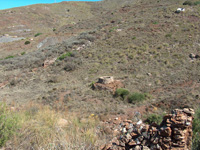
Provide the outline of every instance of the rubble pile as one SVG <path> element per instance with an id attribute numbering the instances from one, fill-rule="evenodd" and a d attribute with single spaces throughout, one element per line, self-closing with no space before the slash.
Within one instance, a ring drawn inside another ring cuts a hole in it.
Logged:
<path id="1" fill-rule="evenodd" d="M 97 82 L 93 85 L 93 89 L 102 90 L 108 91 L 112 93 L 115 93 L 116 89 L 121 88 L 125 87 L 124 86 L 124 84 L 119 80 L 115 80 L 114 77 L 110 76 L 102 76 L 104 77 L 100 77 L 98 80 L 98 82 Z"/>
<path id="2" fill-rule="evenodd" d="M 116 137 L 108 144 L 103 147 L 102 146 L 102 150 L 170 150 L 168 149 L 177 150 L 189 150 L 191 149 L 192 139 L 192 125 L 194 110 L 192 109 L 186 108 L 184 109 L 176 109 L 172 111 L 172 114 L 167 114 L 169 115 L 164 116 L 162 123 L 158 125 L 154 123 L 150 125 L 144 124 L 141 120 L 136 123 L 134 123 L 130 120 L 128 120 L 121 122 L 120 127 L 120 135 L 118 138 Z"/>

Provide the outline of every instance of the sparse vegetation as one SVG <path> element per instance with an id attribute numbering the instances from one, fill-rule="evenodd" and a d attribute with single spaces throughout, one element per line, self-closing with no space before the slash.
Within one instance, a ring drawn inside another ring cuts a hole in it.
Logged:
<path id="1" fill-rule="evenodd" d="M 28 149 L 32 148 L 39 149 L 41 148 L 46 149 L 55 149 L 56 147 L 59 149 L 65 149 L 69 148 L 72 149 L 76 148 L 78 149 L 82 148 L 86 148 L 88 144 L 93 147 L 96 142 L 98 138 L 97 133 L 96 135 L 97 129 L 98 124 L 99 126 L 99 121 L 98 116 L 92 114 L 86 118 L 82 119 L 74 115 L 62 115 L 62 113 L 54 111 L 54 110 L 47 106 L 31 104 L 24 107 L 18 111 L 13 110 L 11 111 L 7 105 L 0 103 L 0 122 L 1 126 L 0 127 L 0 147 L 4 146 L 7 141 L 15 141 L 13 144 L 12 142 L 8 145 L 13 146 L 17 146 L 21 149 Z"/>
<path id="2" fill-rule="evenodd" d="M 99 116 L 108 118 L 116 114 L 132 118 L 134 112 L 142 107 L 145 110 L 140 113 L 147 113 L 149 106 L 153 105 L 168 109 L 191 107 L 199 103 L 200 88 L 198 85 L 199 78 L 200 62 L 199 58 L 189 58 L 189 54 L 199 55 L 200 50 L 199 47 L 199 7 L 194 5 L 190 6 L 184 6 L 186 12 L 179 14 L 172 13 L 185 1 L 177 1 L 171 0 L 165 1 L 147 0 L 130 2 L 121 0 L 109 0 L 100 2 L 102 4 L 89 3 L 91 4 L 74 2 L 75 5 L 70 5 L 70 11 L 66 15 L 66 10 L 68 3 L 57 4 L 48 6 L 49 11 L 38 5 L 36 10 L 41 10 L 39 15 L 35 14 L 35 6 L 30 6 L 30 9 L 20 8 L 12 12 L 12 19 L 7 19 L 7 15 L 11 15 L 9 11 L 3 11 L 0 15 L 3 21 L 0 27 L 1 33 L 7 33 L 11 35 L 22 36 L 27 39 L 3 44 L 1 44 L 0 79 L 0 94 L 3 100 L 9 103 L 15 102 L 20 104 L 31 100 L 49 105 L 54 108 L 65 106 L 67 111 L 60 114 L 61 109 L 44 108 L 43 106 L 32 107 L 30 110 L 20 110 L 20 115 L 23 119 L 24 123 L 21 128 L 16 132 L 20 135 L 14 135 L 12 139 L 20 141 L 7 142 L 8 146 L 14 149 L 20 143 L 19 149 L 59 149 L 65 141 L 69 144 L 68 149 L 78 149 L 76 146 L 82 142 L 82 149 L 89 149 L 95 145 L 99 145 L 94 141 L 98 141 L 96 129 L 89 123 L 91 118 L 87 118 L 88 113 L 98 114 Z M 106 75 L 113 76 L 121 80 L 127 89 L 118 89 L 115 94 L 119 97 L 116 98 L 104 91 L 92 90 L 88 85 L 99 77 Z M 69 120 L 69 125 L 61 128 L 56 126 L 55 119 L 60 117 Z M 10 33 L 9 31 L 23 28 L 23 26 L 17 27 L 16 21 L 25 25 L 24 27 L 31 30 L 26 32 L 20 33 L 16 32 Z M 36 32 L 41 32 L 45 34 L 38 38 L 30 39 Z M 150 122 L 159 120 L 159 117 L 155 114 L 150 117 Z M 45 37 L 48 41 L 40 49 L 38 44 L 46 41 Z M 17 56 L 13 59 L 5 59 L 5 57 L 10 55 Z M 152 93 L 155 98 L 150 98 L 144 92 Z M 48 113 L 51 115 L 45 119 L 42 113 Z M 24 45 L 26 40 L 30 40 L 27 46 Z M 18 57 L 21 51 L 25 51 L 20 54 L 25 56 Z M 98 123 L 98 119 L 95 119 L 94 124 Z M 131 93 L 136 91 L 141 91 L 141 93 Z M 85 124 L 82 118 L 86 118 Z M 199 143 L 197 140 L 192 143 Z M 41 142 L 36 142 L 37 138 Z M 62 43 L 56 43 L 62 41 Z"/>
<path id="3" fill-rule="evenodd" d="M 76 69 L 77 67 L 77 65 L 73 62 L 67 62 L 64 67 L 63 69 L 66 71 L 72 71 Z"/>
<path id="4" fill-rule="evenodd" d="M 167 38 L 171 38 L 173 36 L 171 35 L 173 34 L 169 33 L 164 36 Z"/>

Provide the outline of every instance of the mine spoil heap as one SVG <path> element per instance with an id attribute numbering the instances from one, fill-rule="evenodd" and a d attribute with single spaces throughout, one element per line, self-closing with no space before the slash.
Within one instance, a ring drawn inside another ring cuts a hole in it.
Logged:
<path id="1" fill-rule="evenodd" d="M 183 109 L 177 109 L 173 110 L 171 114 L 165 115 L 161 124 L 160 125 L 154 124 L 149 125 L 142 123 L 142 121 L 141 120 L 136 123 L 134 123 L 130 120 L 128 120 L 121 122 L 120 127 L 120 135 L 118 138 L 116 137 L 108 144 L 101 149 L 106 150 L 170 150 L 190 150 L 192 145 L 192 123 L 193 119 L 194 111 L 193 109 L 185 108 Z"/>

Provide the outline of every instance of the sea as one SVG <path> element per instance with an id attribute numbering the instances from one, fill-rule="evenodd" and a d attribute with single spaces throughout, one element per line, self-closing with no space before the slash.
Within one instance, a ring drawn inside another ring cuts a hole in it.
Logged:
<path id="1" fill-rule="evenodd" d="M 0 4 L 0 10 L 5 9 L 7 9 L 17 7 L 25 6 L 35 4 L 43 4 L 54 3 L 58 3 L 64 1 L 89 1 L 87 2 L 96 1 L 102 1 L 100 0 L 0 0 L 1 1 Z"/>

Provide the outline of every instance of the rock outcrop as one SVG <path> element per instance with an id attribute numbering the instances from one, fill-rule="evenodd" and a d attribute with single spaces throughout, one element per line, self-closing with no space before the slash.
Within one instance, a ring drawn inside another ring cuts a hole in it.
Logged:
<path id="1" fill-rule="evenodd" d="M 106 145 L 101 149 L 106 150 L 170 150 L 189 150 L 191 149 L 192 139 L 192 124 L 194 111 L 195 110 L 186 108 L 184 109 L 176 109 L 172 111 L 172 114 L 167 114 L 169 115 L 164 116 L 162 123 L 160 125 L 154 124 L 149 125 L 142 123 L 142 121 L 141 120 L 134 124 L 131 120 L 127 120 L 120 123 L 120 135 L 118 138 L 114 138 L 109 144 Z"/>
<path id="2" fill-rule="evenodd" d="M 121 88 L 125 87 L 124 86 L 124 84 L 119 80 L 115 80 L 114 77 L 110 76 L 102 76 L 104 77 L 100 77 L 98 80 L 98 82 L 97 82 L 93 85 L 93 89 L 102 90 L 108 91 L 113 93 L 114 94 L 116 90 L 116 89 Z"/>

